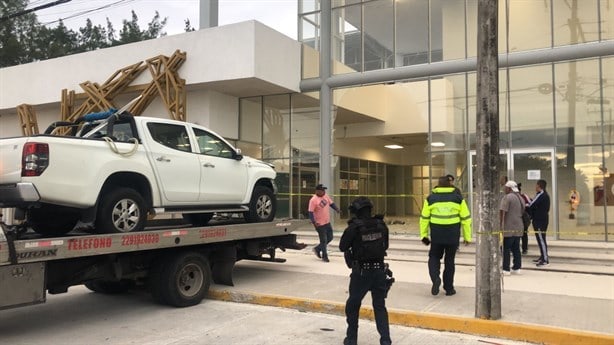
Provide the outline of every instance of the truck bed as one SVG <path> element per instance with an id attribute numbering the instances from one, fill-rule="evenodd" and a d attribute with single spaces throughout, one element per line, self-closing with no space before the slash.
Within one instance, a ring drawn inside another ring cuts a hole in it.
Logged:
<path id="1" fill-rule="evenodd" d="M 15 240 L 10 243 L 4 231 L 0 231 L 0 266 L 22 263 L 40 262 L 98 255 L 180 247 L 231 241 L 280 236 L 289 234 L 307 221 L 299 220 L 276 220 L 272 222 L 232 224 L 222 223 L 199 227 L 181 226 L 147 229 L 143 232 L 119 234 L 73 234 L 69 236 L 49 238 L 30 238 Z M 14 246 L 14 254 L 10 255 L 10 246 Z M 6 232 L 7 227 L 3 226 Z"/>

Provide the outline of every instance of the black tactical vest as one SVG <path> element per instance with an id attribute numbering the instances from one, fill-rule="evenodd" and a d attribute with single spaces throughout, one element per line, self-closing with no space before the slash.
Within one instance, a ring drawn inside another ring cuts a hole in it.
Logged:
<path id="1" fill-rule="evenodd" d="M 382 219 L 378 218 L 372 218 L 368 219 L 353 219 L 352 224 L 358 228 L 358 235 L 353 250 L 353 259 L 361 262 L 374 262 L 383 261 L 386 254 L 385 242 L 384 237 L 385 225 Z"/>

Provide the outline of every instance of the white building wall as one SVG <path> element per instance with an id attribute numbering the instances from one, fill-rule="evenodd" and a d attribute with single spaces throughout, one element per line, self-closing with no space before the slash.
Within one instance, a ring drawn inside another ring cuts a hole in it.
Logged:
<path id="1" fill-rule="evenodd" d="M 176 50 L 187 52 L 186 62 L 179 69 L 179 76 L 186 80 L 186 87 L 188 91 L 186 108 L 188 120 L 200 123 L 229 138 L 238 138 L 238 97 L 299 91 L 300 75 L 300 44 L 284 35 L 256 21 L 239 23 L 176 35 L 42 61 L 0 69 L 0 137 L 22 135 L 15 107 L 25 103 L 35 107 L 41 133 L 52 122 L 60 120 L 61 89 L 75 90 L 78 94 L 83 91 L 78 84 L 87 81 L 103 84 L 116 70 L 159 55 L 171 56 Z M 159 98 L 155 99 L 143 115 L 169 118 L 168 114 Z M 145 85 L 151 81 L 151 74 L 146 69 L 132 85 Z M 137 95 L 133 94 L 117 99 L 116 105 L 120 107 Z"/>

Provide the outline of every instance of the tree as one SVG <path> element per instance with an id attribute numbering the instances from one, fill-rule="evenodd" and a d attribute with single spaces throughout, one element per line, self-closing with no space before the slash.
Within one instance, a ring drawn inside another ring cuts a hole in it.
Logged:
<path id="1" fill-rule="evenodd" d="M 40 25 L 37 20 L 35 14 L 31 13 L 0 22 L 0 67 L 15 65 L 32 61 L 29 57 L 32 53 L 36 53 L 38 49 L 34 44 L 35 40 L 33 36 L 37 32 Z M 27 7 L 27 0 L 7 0 L 5 1 L 0 1 L 0 14 L 5 15 L 21 12 Z"/>
<path id="2" fill-rule="evenodd" d="M 0 67 L 5 67 L 73 54 L 88 51 L 165 36 L 164 28 L 167 22 L 167 18 L 161 19 L 157 11 L 145 30 L 141 30 L 138 24 L 138 18 L 135 12 L 131 12 L 131 21 L 124 20 L 122 28 L 119 33 L 119 39 L 116 35 L 116 31 L 107 17 L 106 26 L 100 25 L 94 25 L 90 19 L 86 19 L 85 25 L 77 30 L 68 29 L 61 19 L 55 27 L 45 26 L 39 22 L 35 13 L 20 14 L 28 5 L 27 0 L 2 0 L 0 4 L 0 17 L 7 18 L 0 21 Z"/>
<path id="3" fill-rule="evenodd" d="M 189 19 L 185 19 L 184 22 L 185 25 L 184 30 L 186 32 L 190 32 L 195 31 L 195 28 L 191 26 L 190 20 Z"/>
<path id="4" fill-rule="evenodd" d="M 87 18 L 85 27 L 79 28 L 78 43 L 78 51 L 89 51 L 107 47 L 109 46 L 108 38 L 106 29 L 100 25 L 94 26 L 89 18 Z"/>
<path id="5" fill-rule="evenodd" d="M 160 21 L 160 14 L 156 11 L 152 20 L 148 24 L 148 28 L 142 32 L 138 24 L 138 17 L 134 11 L 131 11 L 132 15 L 131 21 L 123 20 L 123 26 L 119 34 L 119 40 L 113 44 L 116 45 L 135 42 L 164 36 L 167 34 L 162 31 L 167 21 L 167 17 Z"/>
<path id="6" fill-rule="evenodd" d="M 72 54 L 78 52 L 78 38 L 76 33 L 72 30 L 67 28 L 64 24 L 62 20 L 60 20 L 58 26 L 51 29 L 41 30 L 40 36 L 43 42 L 47 42 L 47 46 L 46 55 L 40 60 L 59 57 Z"/>

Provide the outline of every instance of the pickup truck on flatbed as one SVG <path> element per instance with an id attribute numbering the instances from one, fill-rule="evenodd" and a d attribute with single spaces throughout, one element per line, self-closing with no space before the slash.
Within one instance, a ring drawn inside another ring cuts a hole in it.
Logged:
<path id="1" fill-rule="evenodd" d="M 0 139 L 0 208 L 15 208 L 15 219 L 22 220 L 27 227 L 45 236 L 61 236 L 74 228 L 76 224 L 89 224 L 97 233 L 126 233 L 144 230 L 147 218 L 164 213 L 180 213 L 189 222 L 197 226 L 205 226 L 216 213 L 241 213 L 248 222 L 271 222 L 276 214 L 276 173 L 272 165 L 243 155 L 225 139 L 207 128 L 189 123 L 158 118 L 134 116 L 121 110 L 104 114 L 87 115 L 74 122 L 60 122 L 52 124 L 43 135 Z M 62 129 L 69 135 L 52 135 Z"/>

